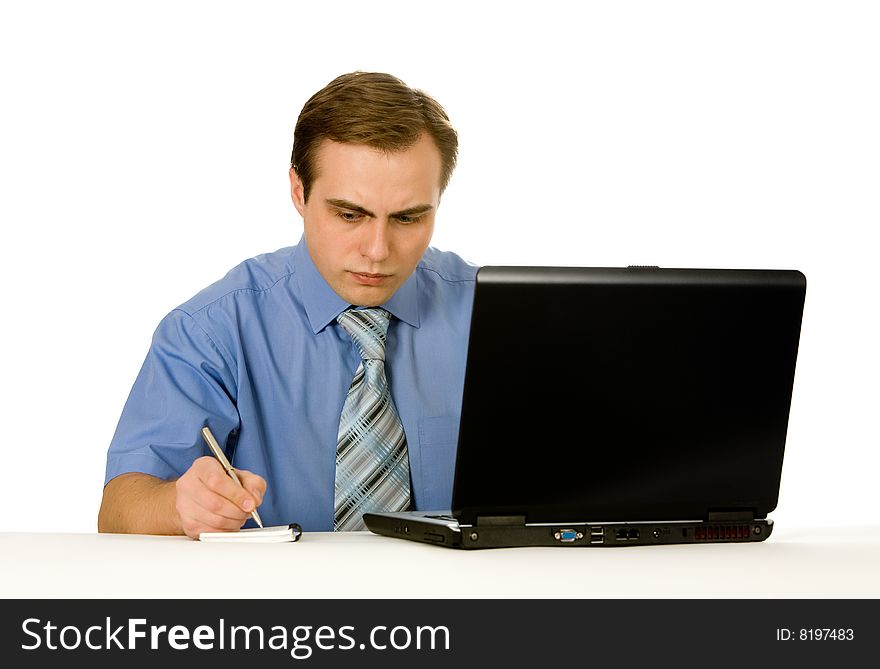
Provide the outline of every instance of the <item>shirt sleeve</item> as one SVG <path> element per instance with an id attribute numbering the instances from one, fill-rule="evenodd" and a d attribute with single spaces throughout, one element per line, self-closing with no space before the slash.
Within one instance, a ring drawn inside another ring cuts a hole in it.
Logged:
<path id="1" fill-rule="evenodd" d="M 220 444 L 227 444 L 230 434 L 239 429 L 240 421 L 236 405 L 235 373 L 230 362 L 207 332 L 188 313 L 175 309 L 162 321 L 154 334 L 151 346 L 125 405 L 108 452 L 105 484 L 122 473 L 141 472 L 167 480 L 182 475 L 198 457 L 209 454 L 200 432 L 202 427 L 208 425 Z"/>

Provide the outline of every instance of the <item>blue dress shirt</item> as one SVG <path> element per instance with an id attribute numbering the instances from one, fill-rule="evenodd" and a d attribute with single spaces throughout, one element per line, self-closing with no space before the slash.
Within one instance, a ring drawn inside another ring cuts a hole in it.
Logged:
<path id="1" fill-rule="evenodd" d="M 125 406 L 108 453 L 105 483 L 125 472 L 141 472 L 165 479 L 181 476 L 197 457 L 210 454 L 199 431 L 208 424 L 236 468 L 253 471 L 267 480 L 267 491 L 259 511 L 265 525 L 298 523 L 307 531 L 332 531 L 337 433 L 342 408 L 360 357 L 351 337 L 334 321 L 349 305 L 331 289 L 313 264 L 303 238 L 297 245 L 248 260 L 163 318 Z M 476 267 L 454 254 L 428 248 L 413 274 L 383 306 L 394 316 L 387 336 L 386 373 L 407 439 L 415 508 L 450 509 L 453 476 Z"/>

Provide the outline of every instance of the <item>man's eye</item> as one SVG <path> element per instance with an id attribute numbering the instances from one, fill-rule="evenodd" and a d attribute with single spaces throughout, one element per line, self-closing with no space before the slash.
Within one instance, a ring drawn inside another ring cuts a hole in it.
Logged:
<path id="1" fill-rule="evenodd" d="M 357 213 L 348 211 L 337 210 L 335 215 L 347 222 L 357 222 L 362 218 L 362 214 Z"/>
<path id="2" fill-rule="evenodd" d="M 423 217 L 420 215 L 418 216 L 400 215 L 396 217 L 398 221 L 402 224 L 411 224 L 416 223 Z"/>

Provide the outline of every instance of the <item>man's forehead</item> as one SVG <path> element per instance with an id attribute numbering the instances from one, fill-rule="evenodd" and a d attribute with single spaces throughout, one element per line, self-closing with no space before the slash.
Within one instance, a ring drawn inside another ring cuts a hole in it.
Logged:
<path id="1" fill-rule="evenodd" d="M 318 151 L 312 190 L 323 199 L 346 200 L 353 203 L 363 204 L 369 201 L 378 207 L 377 200 L 381 200 L 386 206 L 402 209 L 433 202 L 439 199 L 440 174 L 440 156 L 436 147 L 421 144 L 401 151 L 386 151 L 364 144 L 341 143 L 325 139 Z"/>

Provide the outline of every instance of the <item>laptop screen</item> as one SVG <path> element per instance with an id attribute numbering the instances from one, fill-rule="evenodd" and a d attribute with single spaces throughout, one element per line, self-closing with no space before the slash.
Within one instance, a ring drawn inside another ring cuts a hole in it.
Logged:
<path id="1" fill-rule="evenodd" d="M 523 515 L 530 522 L 705 519 L 711 511 L 749 511 L 762 518 L 776 507 L 806 285 L 803 275 L 795 271 L 484 267 L 479 271 L 473 310 L 452 507 L 466 524 L 479 515 Z"/>

